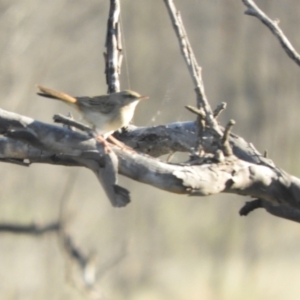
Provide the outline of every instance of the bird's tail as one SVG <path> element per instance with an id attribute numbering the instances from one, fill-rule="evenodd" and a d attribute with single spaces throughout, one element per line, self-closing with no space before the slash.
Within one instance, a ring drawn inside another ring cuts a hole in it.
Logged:
<path id="1" fill-rule="evenodd" d="M 77 101 L 77 99 L 65 93 L 58 91 L 53 90 L 39 85 L 37 85 L 37 87 L 41 92 L 36 93 L 41 96 L 53 99 L 61 100 L 70 103 L 74 103 L 74 105 Z"/>

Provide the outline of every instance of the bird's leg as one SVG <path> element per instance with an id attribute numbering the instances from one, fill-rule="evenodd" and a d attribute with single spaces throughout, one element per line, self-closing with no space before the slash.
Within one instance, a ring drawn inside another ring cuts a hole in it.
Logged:
<path id="1" fill-rule="evenodd" d="M 108 142 L 106 140 L 102 135 L 98 134 L 96 137 L 96 140 L 103 144 L 105 154 L 106 153 L 112 152 L 111 151 L 111 149 Z"/>
<path id="2" fill-rule="evenodd" d="M 110 142 L 114 145 L 122 149 L 123 150 L 125 150 L 136 153 L 133 149 L 127 146 L 123 143 L 121 142 L 113 136 L 111 135 L 107 137 L 107 139 L 105 139 L 102 135 L 98 134 L 97 133 L 96 140 L 99 142 L 103 144 L 105 153 L 108 153 L 112 151 L 112 150 L 109 142 Z M 108 142 L 108 140 L 110 141 Z"/>
<path id="3" fill-rule="evenodd" d="M 121 142 L 112 135 L 111 135 L 106 138 L 113 144 L 119 147 L 123 150 L 127 150 L 133 152 L 135 152 L 134 149 L 131 148 L 127 146 L 123 143 Z"/>

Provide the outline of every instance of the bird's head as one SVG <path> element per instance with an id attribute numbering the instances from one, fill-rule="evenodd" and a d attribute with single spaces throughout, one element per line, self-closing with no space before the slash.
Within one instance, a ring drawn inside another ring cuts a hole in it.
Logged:
<path id="1" fill-rule="evenodd" d="M 130 90 L 125 90 L 118 93 L 117 93 L 120 100 L 122 102 L 126 105 L 136 101 L 145 100 L 149 98 L 149 97 L 141 95 L 138 93 L 134 91 Z"/>

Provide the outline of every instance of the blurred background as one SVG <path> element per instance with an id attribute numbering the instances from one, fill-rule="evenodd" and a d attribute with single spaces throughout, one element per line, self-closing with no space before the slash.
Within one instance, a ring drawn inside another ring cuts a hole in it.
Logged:
<path id="1" fill-rule="evenodd" d="M 57 220 L 61 201 L 66 202 L 67 229 L 78 246 L 88 254 L 95 254 L 99 274 L 98 285 L 104 299 L 158 300 L 165 299 L 179 300 L 272 299 L 300 299 L 300 224 L 274 217 L 259 209 L 246 217 L 240 217 L 237 212 L 248 198 L 222 194 L 205 198 L 173 195 L 121 177 L 119 182 L 131 190 L 132 203 L 125 208 L 119 209 L 111 207 L 94 175 L 86 169 L 39 165 L 28 168 L 1 163 L 0 221 L 27 225 L 33 223 L 45 224 Z M 231 118 L 237 121 L 234 131 L 256 146 L 262 152 L 266 149 L 276 165 L 296 176 L 300 176 L 298 157 L 300 142 L 298 135 L 300 103 L 300 68 L 289 59 L 272 34 L 256 19 L 243 14 L 245 8 L 239 0 L 186 1 L 176 0 L 176 4 L 181 12 L 185 26 L 199 63 L 203 68 L 203 75 L 207 95 L 213 108 L 224 100 L 229 106 L 220 119 L 223 125 Z M 35 96 L 37 83 L 79 96 L 106 93 L 103 57 L 109 1 L 91 0 L 0 0 L 0 66 L 1 108 L 51 123 L 54 113 L 66 113 L 70 110 L 63 104 Z M 125 58 L 122 71 L 122 88 L 131 88 L 152 98 L 138 106 L 134 121 L 136 125 L 149 126 L 194 119 L 183 107 L 195 104 L 193 86 L 181 54 L 163 1 L 122 0 L 122 17 Z M 47 234 L 39 237 L 1 233 L 0 238 L 0 299 L 88 299 L 68 279 L 67 263 L 56 234 Z M 257 0 L 257 4 L 273 19 L 278 18 L 281 26 L 296 49 L 300 50 L 300 7 L 296 0 Z"/>

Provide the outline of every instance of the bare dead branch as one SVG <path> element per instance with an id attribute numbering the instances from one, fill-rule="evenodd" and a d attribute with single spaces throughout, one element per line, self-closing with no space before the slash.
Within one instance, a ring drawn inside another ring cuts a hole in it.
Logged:
<path id="1" fill-rule="evenodd" d="M 118 171 L 119 163 L 118 158 L 115 153 L 112 151 L 105 155 L 105 163 L 103 168 L 97 168 L 94 172 L 100 182 L 106 193 L 113 207 L 123 207 L 130 203 L 130 192 L 126 189 L 118 185 L 117 186 L 118 178 Z"/>
<path id="2" fill-rule="evenodd" d="M 226 109 L 227 104 L 224 102 L 223 102 L 219 104 L 215 109 L 213 113 L 214 118 L 218 118 L 218 117 L 223 111 L 224 110 Z"/>
<path id="3" fill-rule="evenodd" d="M 290 175 L 282 170 L 276 168 L 264 158 L 260 156 L 261 165 L 250 163 L 233 156 L 225 157 L 221 162 L 211 159 L 195 165 L 185 164 L 167 164 L 146 155 L 124 151 L 118 147 L 113 147 L 114 152 L 118 158 L 118 173 L 137 181 L 174 193 L 202 196 L 221 193 L 231 193 L 259 198 L 273 203 L 282 204 L 299 209 L 300 205 L 300 179 Z M 55 153 L 68 157 L 78 165 L 84 166 L 95 172 L 105 165 L 102 151 L 94 140 L 81 134 L 55 126 L 42 123 L 16 114 L 0 111 L 0 131 L 10 136 L 11 132 L 18 133 L 19 126 L 22 134 L 14 134 L 12 138 L 43 150 L 50 149 Z M 241 149 L 236 149 L 236 144 L 233 149 L 237 155 L 243 156 Z M 230 135 L 234 144 L 236 136 Z M 13 153 L 7 152 L 8 157 L 13 157 Z M 252 159 L 258 159 L 256 152 Z"/>
<path id="4" fill-rule="evenodd" d="M 247 216 L 248 214 L 256 209 L 261 208 L 263 207 L 261 199 L 254 199 L 256 200 L 249 201 L 248 200 L 240 210 L 239 213 L 242 216 Z"/>
<path id="5" fill-rule="evenodd" d="M 42 141 L 34 147 L 34 138 L 31 144 L 26 143 L 7 137 L 0 138 L 0 158 L 11 158 L 22 159 L 26 158 L 30 161 L 35 163 L 44 162 L 44 163 L 83 166 L 81 162 L 75 160 L 79 154 L 83 159 L 98 159 L 100 163 L 102 157 L 98 152 L 95 139 L 86 135 L 53 125 L 47 124 L 13 113 L 8 112 L 0 109 L 0 132 L 10 135 L 12 129 L 21 129 L 27 126 L 27 131 L 32 132 L 35 130 L 40 130 Z M 124 143 L 140 152 L 148 154 L 155 157 L 177 151 L 186 152 L 194 145 L 195 137 L 195 122 L 180 122 L 162 125 L 147 128 L 143 127 L 139 128 L 131 125 L 122 134 L 118 133 L 117 137 Z M 234 155 L 243 160 L 253 163 L 275 167 L 271 160 L 263 157 L 255 148 L 251 143 L 247 143 L 244 139 L 234 134 L 230 134 L 230 142 L 233 147 Z M 204 131 L 203 144 L 205 148 L 205 152 L 214 153 L 217 151 L 219 146 L 213 141 L 214 135 L 214 131 L 208 128 Z M 56 145 L 56 152 L 51 151 L 51 147 L 46 150 L 38 149 L 39 144 L 45 145 L 45 140 L 50 145 Z M 69 149 L 64 149 L 62 145 L 68 140 Z M 23 138 L 19 134 L 19 139 Z M 71 139 L 75 139 L 73 143 Z M 104 166 L 104 158 L 102 164 Z"/>
<path id="6" fill-rule="evenodd" d="M 204 154 L 203 139 L 204 133 L 206 126 L 206 115 L 202 108 L 199 109 L 192 106 L 185 106 L 185 108 L 189 110 L 191 112 L 197 115 L 197 138 L 196 143 L 195 150 L 193 154 L 194 155 L 202 156 Z"/>
<path id="7" fill-rule="evenodd" d="M 271 214 L 277 217 L 279 217 L 290 220 L 295 222 L 300 223 L 300 211 L 284 205 L 274 205 L 271 203 L 267 201 L 260 199 L 254 199 L 256 200 L 246 202 L 244 206 L 240 209 L 239 213 L 241 216 L 245 216 L 256 209 L 260 208 L 264 208 Z"/>
<path id="8" fill-rule="evenodd" d="M 72 117 L 64 116 L 60 114 L 57 114 L 53 116 L 53 118 L 54 122 L 59 123 L 66 125 L 69 130 L 72 130 L 72 127 L 78 128 L 79 130 L 83 131 L 92 136 L 96 133 L 88 126 L 84 124 L 74 120 Z"/>
<path id="9" fill-rule="evenodd" d="M 54 222 L 44 225 L 37 224 L 23 225 L 18 225 L 14 223 L 10 224 L 11 223 L 0 223 L 0 232 L 6 232 L 16 234 L 40 235 L 51 232 L 57 232 L 60 228 L 61 227 L 60 223 L 56 222 Z"/>
<path id="10" fill-rule="evenodd" d="M 102 183 L 104 178 L 112 178 L 109 182 L 109 188 L 103 186 L 112 203 L 120 196 L 122 206 L 129 202 L 129 193 L 124 189 L 116 185 L 116 170 L 128 177 L 157 187 L 171 192 L 205 196 L 211 194 L 223 192 L 254 196 L 276 203 L 287 203 L 294 207 L 298 207 L 299 203 L 297 196 L 298 183 L 296 179 L 272 167 L 272 163 L 255 165 L 231 156 L 229 140 L 238 138 L 229 134 L 232 123 L 227 126 L 223 135 L 221 130 L 214 117 L 221 111 L 222 107 L 213 113 L 206 98 L 201 73 L 201 69 L 198 65 L 187 37 L 180 15 L 176 10 L 172 1 L 165 1 L 175 29 L 181 48 L 182 52 L 195 84 L 199 109 L 204 111 L 206 124 L 198 123 L 201 128 L 201 139 L 206 131 L 213 130 L 223 137 L 223 143 L 227 157 L 222 156 L 220 151 L 215 151 L 214 161 L 206 158 L 199 164 L 186 166 L 165 164 L 150 157 L 136 154 L 132 155 L 116 148 L 112 157 L 107 161 L 95 140 L 71 131 L 65 132 L 62 139 L 59 130 L 51 128 L 52 137 L 47 127 L 40 122 L 5 115 L 2 124 L 0 118 L 0 129 L 7 137 L 20 142 L 28 143 L 32 147 L 53 152 L 63 162 L 67 159 L 75 165 L 81 165 L 91 169 Z M 110 17 L 108 23 L 107 39 L 106 68 L 107 80 L 110 92 L 119 90 L 119 76 L 121 56 L 120 34 L 120 29 L 118 21 L 120 8 L 119 2 L 111 1 Z M 255 150 L 252 158 L 264 161 Z M 105 165 L 109 166 L 109 177 L 103 169 Z M 233 148 L 233 152 L 241 154 L 239 147 Z M 210 133 L 211 138 L 209 146 L 213 145 L 214 135 Z M 74 144 L 74 133 L 80 141 Z M 295 191 L 288 190 L 287 186 L 293 186 Z M 149 146 L 149 131 L 146 137 Z M 191 148 L 183 146 L 185 150 Z M 182 142 L 178 144 L 183 147 Z"/>
<path id="11" fill-rule="evenodd" d="M 203 109 L 199 108 L 201 109 L 197 108 L 193 107 L 193 106 L 188 105 L 184 107 L 186 108 L 186 109 L 200 117 L 201 119 L 205 119 L 205 111 L 204 113 Z"/>
<path id="12" fill-rule="evenodd" d="M 172 0 L 164 0 L 166 6 L 174 28 L 176 35 L 178 39 L 181 51 L 184 58 L 189 71 L 195 86 L 195 90 L 197 97 L 197 107 L 203 109 L 205 113 L 206 124 L 212 128 L 221 136 L 221 132 L 219 126 L 214 117 L 210 106 L 206 96 L 203 81 L 201 72 L 201 68 L 198 64 L 189 41 L 188 37 L 183 24 L 180 13 L 176 8 Z"/>
<path id="13" fill-rule="evenodd" d="M 121 32 L 121 27 L 119 22 L 120 10 L 120 0 L 110 0 L 110 5 L 109 16 L 107 26 L 106 46 L 107 51 L 104 55 L 106 65 L 105 70 L 106 76 L 106 80 L 108 87 L 108 93 L 112 93 L 120 91 L 120 83 L 119 76 L 121 71 L 122 55 Z"/>
<path id="14" fill-rule="evenodd" d="M 233 152 L 229 142 L 230 136 L 230 132 L 232 128 L 235 124 L 235 122 L 234 120 L 230 120 L 226 126 L 224 132 L 223 136 L 221 141 L 223 146 L 223 151 L 225 155 L 225 156 L 229 156 L 233 155 Z"/>
<path id="15" fill-rule="evenodd" d="M 245 12 L 245 14 L 253 16 L 257 18 L 270 29 L 270 30 L 277 38 L 283 48 L 289 57 L 299 66 L 300 66 L 300 56 L 296 50 L 294 48 L 291 43 L 278 25 L 279 21 L 275 21 L 270 18 L 257 6 L 253 0 L 242 0 L 242 1 L 247 8 Z"/>

